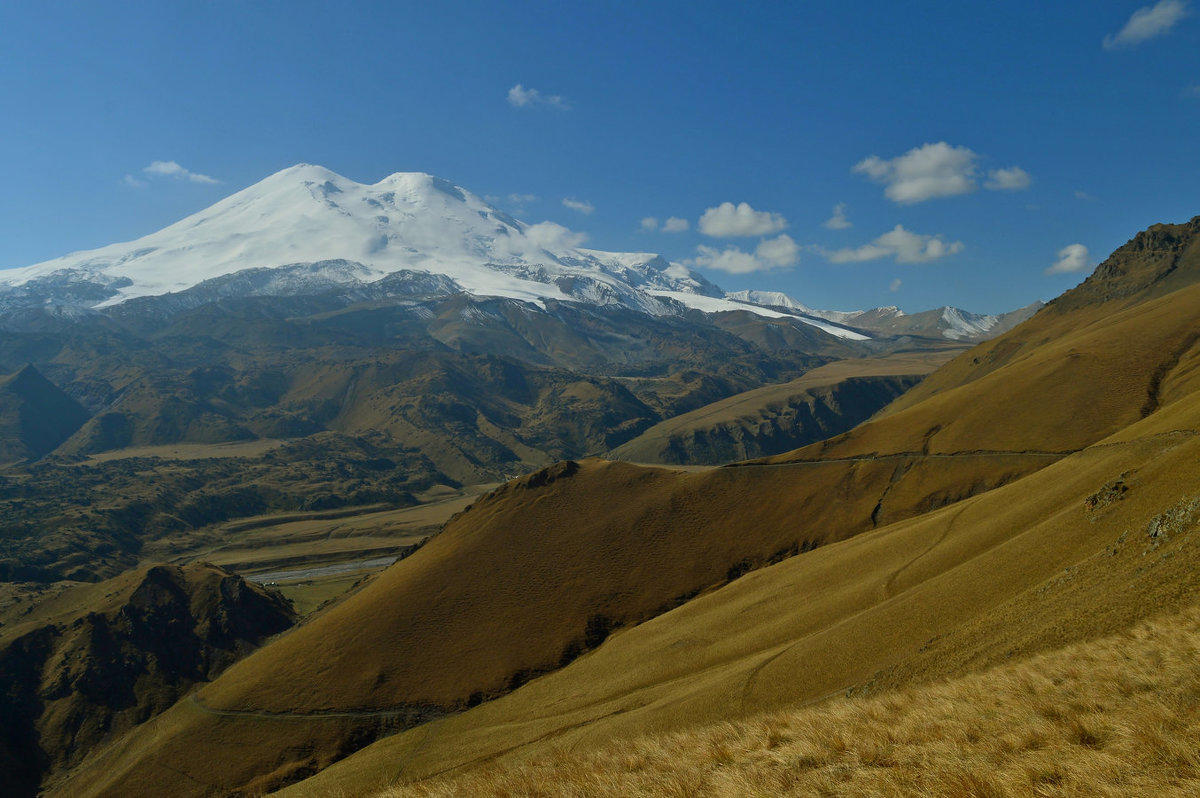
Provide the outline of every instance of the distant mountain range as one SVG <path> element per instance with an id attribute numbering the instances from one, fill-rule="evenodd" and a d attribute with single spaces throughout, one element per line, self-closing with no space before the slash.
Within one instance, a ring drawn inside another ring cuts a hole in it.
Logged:
<path id="1" fill-rule="evenodd" d="M 727 293 L 685 266 L 651 253 L 614 253 L 582 248 L 580 236 L 554 223 L 527 224 L 511 217 L 460 186 L 425 173 L 395 173 L 372 185 L 359 184 L 320 166 L 300 164 L 279 172 L 183 220 L 137 240 L 75 253 L 0 275 L 0 314 L 9 328 L 29 322 L 30 311 L 68 317 L 121 305 L 139 297 L 163 297 L 156 310 L 192 308 L 219 298 L 259 296 L 288 297 L 336 293 L 355 301 L 464 294 L 517 300 L 544 310 L 548 301 L 633 310 L 653 316 L 746 311 L 765 318 L 790 318 L 843 340 L 862 341 L 882 336 L 917 335 L 972 341 L 996 335 L 1032 313 L 1035 307 L 1000 316 L 982 316 L 948 307 L 909 316 L 894 308 L 847 312 L 813 310 L 782 293 L 754 291 Z"/>

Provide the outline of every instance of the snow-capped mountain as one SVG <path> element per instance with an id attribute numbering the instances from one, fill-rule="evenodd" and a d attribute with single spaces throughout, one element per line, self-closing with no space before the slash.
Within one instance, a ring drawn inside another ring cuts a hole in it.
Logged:
<path id="1" fill-rule="evenodd" d="M 360 184 L 319 166 L 301 164 L 281 171 L 181 221 L 137 240 L 73 254 L 0 274 L 0 311 L 10 316 L 47 311 L 60 318 L 109 308 L 140 297 L 164 297 L 158 307 L 182 309 L 224 297 L 297 296 L 336 292 L 355 300 L 464 294 L 520 300 L 544 307 L 547 300 L 632 309 L 655 316 L 677 315 L 688 309 L 709 313 L 747 311 L 769 319 L 787 318 L 847 341 L 866 341 L 878 334 L 925 334 L 929 320 L 891 308 L 849 312 L 813 310 L 783 293 L 764 291 L 725 292 L 696 272 L 653 253 L 613 253 L 581 247 L 583 237 L 554 223 L 527 224 L 511 217 L 460 186 L 425 173 L 395 173 L 372 185 Z M 998 332 L 999 317 L 981 316 L 945 307 L 936 326 L 947 339 L 972 340 Z"/>
<path id="2" fill-rule="evenodd" d="M 465 189 L 425 173 L 396 173 L 373 185 L 362 185 L 316 165 L 299 165 L 284 170 L 162 230 L 133 241 L 69 255 L 4 274 L 0 281 L 0 302 L 10 305 L 24 298 L 49 304 L 104 308 L 133 298 L 178 292 L 251 269 L 280 269 L 269 291 L 282 294 L 324 287 L 372 283 L 399 272 L 446 276 L 460 292 L 538 302 L 547 299 L 621 305 L 654 314 L 670 313 L 670 304 L 657 299 L 652 292 L 720 297 L 722 292 L 698 274 L 652 253 L 604 253 L 579 247 L 582 238 L 553 223 L 527 225 L 498 210 Z"/>

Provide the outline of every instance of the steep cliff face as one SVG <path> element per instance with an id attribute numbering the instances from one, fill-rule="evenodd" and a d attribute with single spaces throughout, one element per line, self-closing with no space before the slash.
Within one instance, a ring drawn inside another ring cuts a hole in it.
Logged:
<path id="1" fill-rule="evenodd" d="M 7 795 L 33 795 L 46 775 L 75 763 L 106 737 L 122 733 L 167 709 L 194 685 L 211 679 L 266 639 L 290 626 L 295 618 L 287 601 L 218 568 L 204 564 L 182 567 L 157 565 L 87 588 L 87 598 L 77 609 L 16 628 L 0 642 L 0 712 L 5 720 L 0 738 L 0 791 Z"/>
<path id="2" fill-rule="evenodd" d="M 719 464 L 780 454 L 844 432 L 864 421 L 922 379 L 924 375 L 853 377 L 839 383 L 804 388 L 790 395 L 772 399 L 756 407 L 742 408 L 733 413 L 721 413 L 717 407 L 707 407 L 654 426 L 643 435 L 613 450 L 612 457 L 636 462 L 666 464 Z"/>

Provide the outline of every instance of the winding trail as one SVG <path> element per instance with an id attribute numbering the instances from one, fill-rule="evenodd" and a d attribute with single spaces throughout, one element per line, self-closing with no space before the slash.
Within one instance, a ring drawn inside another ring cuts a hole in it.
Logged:
<path id="1" fill-rule="evenodd" d="M 1035 457 L 1060 459 L 1077 453 L 1083 449 L 1060 451 L 1026 450 L 980 450 L 945 453 L 925 453 L 918 451 L 876 454 L 839 458 L 826 458 L 810 460 L 798 460 L 783 462 L 770 462 L 752 461 L 728 464 L 722 468 L 779 468 L 801 466 L 815 466 L 836 463 L 881 462 L 911 459 L 951 459 L 967 457 Z"/>
<path id="2" fill-rule="evenodd" d="M 896 593 L 894 588 L 896 580 L 907 570 L 932 552 L 946 540 L 958 519 L 968 507 L 959 507 L 955 513 L 946 521 L 940 534 L 922 551 L 892 573 L 885 579 L 883 587 L 884 600 L 892 598 Z"/>

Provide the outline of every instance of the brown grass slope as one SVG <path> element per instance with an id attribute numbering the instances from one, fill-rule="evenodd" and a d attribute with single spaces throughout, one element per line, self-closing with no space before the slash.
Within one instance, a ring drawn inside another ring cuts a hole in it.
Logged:
<path id="1" fill-rule="evenodd" d="M 1154 437 L 1078 455 L 1050 467 L 1045 476 L 977 495 L 1044 467 L 1142 417 L 1151 392 L 1161 409 L 1167 386 L 1191 368 L 1199 287 L 1190 285 L 1168 295 L 1123 298 L 1121 306 L 1068 308 L 1036 341 L 1020 345 L 1023 326 L 1043 324 L 1047 310 L 1000 340 L 1017 341 L 1024 353 L 1005 359 L 1006 377 L 989 385 L 967 363 L 993 349 L 973 349 L 945 368 L 967 372 L 953 388 L 943 379 L 925 401 L 872 422 L 828 445 L 818 444 L 776 461 L 691 475 L 602 463 L 567 464 L 506 487 L 459 517 L 437 538 L 353 598 L 241 663 L 200 694 L 201 704 L 180 705 L 122 746 L 97 755 L 69 786 L 78 794 L 134 794 L 154 788 L 189 795 L 273 786 L 325 766 L 378 733 L 386 712 L 407 713 L 406 722 L 502 692 L 538 672 L 565 664 L 611 629 L 642 622 L 560 671 L 469 712 L 385 741 L 389 772 L 422 775 L 541 738 L 573 742 L 673 727 L 823 695 L 870 680 L 927 641 L 989 611 L 1094 551 L 1094 526 L 1049 522 L 1121 472 L 1195 444 Z M 859 535 L 750 574 L 715 592 L 711 590 L 759 563 Z M 1195 243 L 1181 259 L 1196 276 Z M 652 617 L 689 597 L 707 592 L 664 616 Z M 1173 500 L 1154 493 L 1153 513 Z"/>
<path id="2" fill-rule="evenodd" d="M 668 735 L 625 741 L 583 755 L 561 752 L 533 761 L 499 763 L 413 785 L 385 789 L 377 798 L 438 798 L 444 796 L 581 798 L 585 796 L 746 796 L 998 796 L 1002 795 L 1185 796 L 1200 793 L 1200 758 L 1194 746 L 1200 730 L 1200 609 L 1194 606 L 1184 612 L 1143 622 L 1124 632 L 940 684 L 900 690 L 885 697 L 836 701 L 821 707 L 778 712 Z"/>
<path id="3" fill-rule="evenodd" d="M 818 446 L 782 457 L 788 459 L 858 454 L 866 451 L 950 453 L 971 450 L 1025 450 L 1074 451 L 1151 413 L 1159 403 L 1160 380 L 1196 342 L 1195 308 L 1200 306 L 1200 216 L 1183 225 L 1155 225 L 1113 253 L 1081 285 L 1048 304 L 1030 320 L 956 358 L 888 408 L 883 418 Z"/>
<path id="4" fill-rule="evenodd" d="M 1011 484 L 920 517 L 896 523 L 761 569 L 636 627 L 615 634 L 594 652 L 493 702 L 386 739 L 285 792 L 289 796 L 369 793 L 383 782 L 416 780 L 463 771 L 497 760 L 503 768 L 532 757 L 573 756 L 616 741 L 828 700 L 849 693 L 880 693 L 965 674 L 1126 628 L 1142 619 L 1196 604 L 1200 591 L 1200 396 L 1193 392 L 1123 432 Z M 1046 706 L 1046 710 L 1070 714 L 1071 708 Z"/>

